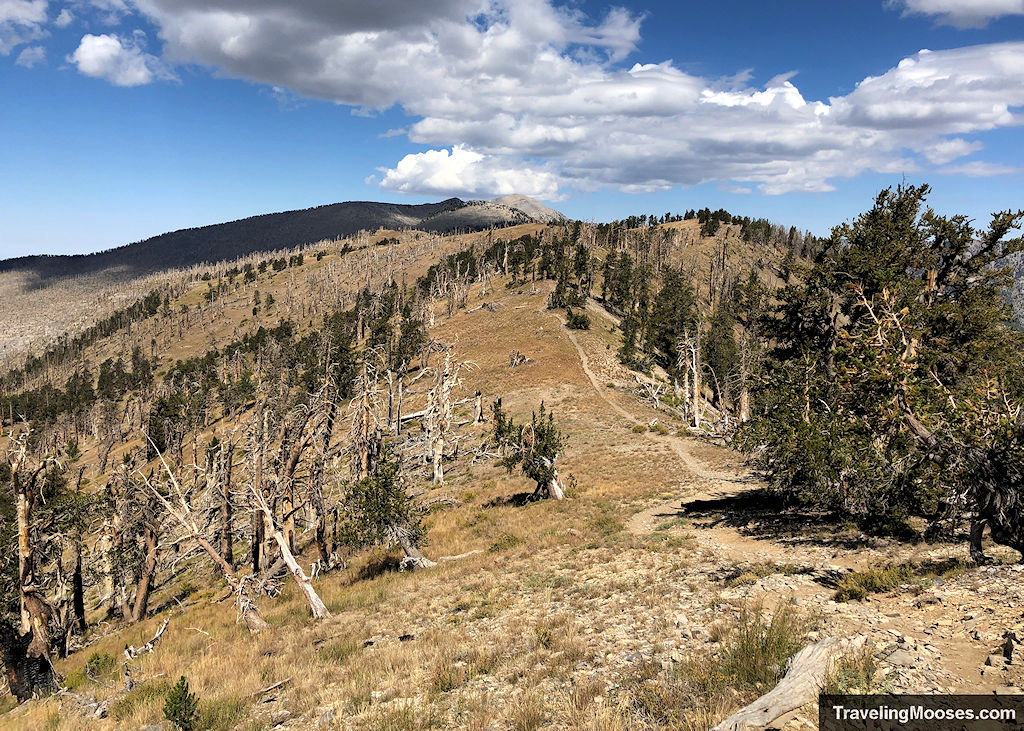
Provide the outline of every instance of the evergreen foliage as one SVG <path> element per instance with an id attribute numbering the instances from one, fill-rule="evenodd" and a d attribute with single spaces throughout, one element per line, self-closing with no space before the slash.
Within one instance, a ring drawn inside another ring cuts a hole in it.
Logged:
<path id="1" fill-rule="evenodd" d="M 347 543 L 355 548 L 391 544 L 396 528 L 406 529 L 413 543 L 422 546 L 425 539 L 425 529 L 422 523 L 422 515 L 407 494 L 401 475 L 401 465 L 398 457 L 389 446 L 383 445 L 380 457 L 368 476 L 348 485 L 343 500 L 344 525 L 340 529 Z"/>
<path id="2" fill-rule="evenodd" d="M 506 441 L 516 447 L 500 462 L 510 474 L 518 465 L 526 477 L 536 482 L 536 493 L 545 492 L 555 476 L 557 458 L 566 441 L 565 437 L 556 426 L 552 413 L 546 410 L 545 404 L 541 402 L 539 411 L 533 412 L 530 425 L 514 426 L 510 420 L 503 422 L 495 422 L 501 427 L 496 426 L 496 435 L 500 429 L 508 437 Z"/>
<path id="3" fill-rule="evenodd" d="M 180 731 L 192 731 L 197 728 L 198 716 L 198 697 L 189 691 L 189 686 L 185 677 L 181 676 L 173 688 L 168 692 L 163 711 L 165 719 L 169 721 Z"/>
<path id="4" fill-rule="evenodd" d="M 589 330 L 591 322 L 589 317 L 584 313 L 575 312 L 571 309 L 567 309 L 566 313 L 567 321 L 566 325 L 568 329 L 575 330 Z"/>
<path id="5" fill-rule="evenodd" d="M 988 231 L 976 231 L 965 216 L 943 217 L 924 207 L 928 186 L 903 186 L 880 192 L 872 209 L 851 223 L 834 228 L 828 248 L 814 268 L 778 293 L 779 302 L 761 324 L 773 345 L 757 392 L 754 418 L 740 437 L 748 449 L 758 448 L 758 458 L 776 490 L 793 499 L 856 516 L 871 530 L 900 530 L 911 515 L 927 516 L 935 525 L 966 510 L 1010 516 L 1013 506 L 1019 512 L 1024 456 L 1024 427 L 1019 416 L 1022 399 L 1022 334 L 1009 325 L 1010 315 L 1003 293 L 1010 280 L 1000 262 L 1023 247 L 1021 239 L 1006 236 L 1024 220 L 1024 213 L 995 213 Z M 994 537 L 1022 541 L 1012 527 L 992 525 Z"/>

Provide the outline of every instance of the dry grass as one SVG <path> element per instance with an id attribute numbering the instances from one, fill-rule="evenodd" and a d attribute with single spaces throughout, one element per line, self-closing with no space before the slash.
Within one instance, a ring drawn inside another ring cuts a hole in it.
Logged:
<path id="1" fill-rule="evenodd" d="M 968 564 L 958 558 L 949 560 L 918 563 L 912 562 L 876 567 L 849 574 L 839 582 L 835 595 L 835 601 L 862 600 L 872 594 L 893 591 L 904 585 L 910 585 L 918 589 L 928 585 L 933 578 L 952 578 L 962 574 L 968 569 Z"/>
<path id="2" fill-rule="evenodd" d="M 171 625 L 154 652 L 137 660 L 138 689 L 118 705 L 117 717 L 102 721 L 61 718 L 62 728 L 135 728 L 160 722 L 166 687 L 183 673 L 199 697 L 204 721 L 214 728 L 262 727 L 272 711 L 286 707 L 297 718 L 316 718 L 325 706 L 336 710 L 339 727 L 393 729 L 462 727 L 630 729 L 657 722 L 691 723 L 690 718 L 710 718 L 737 700 L 722 689 L 730 683 L 724 667 L 685 666 L 666 673 L 653 664 L 640 684 L 616 676 L 615 664 L 606 659 L 615 622 L 594 612 L 606 602 L 626 598 L 625 607 L 660 632 L 671 623 L 672 600 L 657 589 L 661 580 L 683 578 L 691 560 L 693 537 L 676 530 L 688 524 L 673 520 L 648 536 L 625 531 L 625 520 L 652 500 L 686 491 L 678 458 L 665 443 L 633 434 L 628 423 L 596 394 L 558 317 L 545 307 L 550 281 L 517 292 L 499 288 L 482 299 L 474 286 L 469 303 L 497 302 L 496 311 L 457 312 L 450 321 L 439 315 L 431 336 L 458 343 L 459 355 L 477 363 L 463 387 L 497 397 L 520 423 L 544 400 L 570 439 L 559 468 L 578 479 L 571 500 L 512 505 L 508 497 L 534 488 L 526 479 L 483 462 L 471 466 L 467 458 L 446 467 L 446 485 L 431 493 L 451 496 L 459 504 L 427 515 L 428 556 L 482 552 L 414 575 L 395 571 L 395 554 L 379 552 L 355 556 L 349 568 L 318 580 L 317 589 L 334 616 L 318 625 L 310 622 L 304 601 L 289 584 L 279 597 L 260 601 L 271 631 L 252 639 L 237 622 L 230 603 L 208 603 L 216 583 L 202 571 L 190 580 L 207 589 L 189 593 L 185 613 L 171 600 Z M 221 320 L 177 337 L 166 322 L 140 324 L 138 338 L 155 338 L 172 358 L 185 358 L 261 324 L 251 317 L 252 289 L 272 294 L 284 309 L 288 288 L 311 301 L 318 276 L 348 276 L 333 251 L 316 263 L 311 256 L 301 271 L 269 272 L 231 296 Z M 115 690 L 83 672 L 89 657 L 98 653 L 120 658 L 124 644 L 145 642 L 167 613 L 93 639 L 87 648 L 58 663 L 58 671 L 76 679 L 77 692 L 105 696 Z M 615 356 L 617 337 L 608 318 L 592 312 L 593 327 L 577 335 L 601 383 L 629 383 Z M 56 700 L 24 705 L 0 719 L 0 726 L 43 729 L 57 710 Z M 637 403 L 626 388 L 605 389 L 607 396 L 648 423 L 653 412 Z M 448 242 L 405 268 L 409 281 L 456 243 Z M 671 703 L 683 703 L 689 692 L 706 699 L 685 717 L 672 715 Z M 515 347 L 533 360 L 524 366 L 509 370 L 506 353 Z M 182 589 L 176 582 L 153 597 L 157 606 Z M 198 287 L 173 304 L 199 304 L 202 292 Z M 268 695 L 259 692 L 278 681 L 288 682 Z M 670 432 L 681 427 L 660 415 Z M 410 233 L 402 246 L 417 246 Z M 647 573 L 622 575 L 640 566 Z"/>

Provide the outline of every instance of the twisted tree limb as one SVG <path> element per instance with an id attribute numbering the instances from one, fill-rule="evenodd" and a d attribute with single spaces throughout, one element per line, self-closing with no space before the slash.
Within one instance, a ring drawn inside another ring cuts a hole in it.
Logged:
<path id="1" fill-rule="evenodd" d="M 867 637 L 858 637 L 842 639 L 830 637 L 799 651 L 790 661 L 786 674 L 775 688 L 715 726 L 711 731 L 742 731 L 755 728 L 764 728 L 783 715 L 815 700 L 838 659 L 844 655 L 863 647 Z"/>

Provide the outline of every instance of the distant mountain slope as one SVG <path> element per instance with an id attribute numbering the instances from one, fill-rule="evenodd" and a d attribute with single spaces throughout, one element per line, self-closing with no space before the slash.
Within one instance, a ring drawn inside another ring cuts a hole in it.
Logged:
<path id="1" fill-rule="evenodd" d="M 562 222 L 566 220 L 565 216 L 556 210 L 543 205 L 528 196 L 515 194 L 493 199 L 490 203 L 505 206 L 519 210 L 529 216 L 535 221 L 543 223 Z"/>
<path id="2" fill-rule="evenodd" d="M 462 230 L 467 231 L 527 223 L 565 220 L 561 214 L 525 196 L 507 196 L 495 201 L 464 201 L 452 198 L 436 203 L 413 205 L 357 201 L 326 205 L 308 209 L 261 215 L 230 222 L 170 232 L 142 241 L 95 254 L 64 256 L 32 256 L 0 261 L 0 272 L 19 271 L 33 274 L 41 280 L 106 271 L 116 272 L 120 279 L 131 279 L 162 270 L 186 267 L 199 263 L 232 260 L 251 253 L 285 249 L 322 240 L 350 235 L 362 230 L 415 228 L 440 233 Z"/>

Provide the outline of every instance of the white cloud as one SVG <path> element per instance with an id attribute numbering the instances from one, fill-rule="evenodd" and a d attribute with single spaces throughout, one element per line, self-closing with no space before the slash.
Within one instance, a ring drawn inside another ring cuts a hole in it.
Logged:
<path id="1" fill-rule="evenodd" d="M 623 63 L 637 48 L 642 18 L 617 8 L 596 21 L 546 0 L 382 0 L 372 3 L 304 0 L 132 0 L 135 8 L 159 28 L 165 63 L 197 63 L 221 75 L 254 81 L 299 95 L 352 106 L 363 114 L 399 105 L 413 119 L 406 135 L 427 149 L 384 169 L 378 183 L 388 189 L 415 193 L 484 195 L 527 190 L 549 198 L 569 189 L 592 190 L 603 187 L 640 192 L 713 181 L 769 193 L 832 190 L 836 181 L 863 173 L 926 170 L 966 157 L 981 148 L 970 136 L 1019 123 L 1016 109 L 1024 104 L 1024 43 L 1004 43 L 914 54 L 883 74 L 862 80 L 851 94 L 825 100 L 806 100 L 792 71 L 755 87 L 748 69 L 725 78 L 705 78 L 684 71 L 672 61 Z M 147 83 L 161 68 L 153 57 L 114 36 L 93 36 L 94 53 L 75 53 L 81 71 L 120 83 Z M 112 12 L 128 12 L 124 0 L 90 0 Z"/>
<path id="2" fill-rule="evenodd" d="M 108 34 L 98 35 L 86 34 L 82 39 L 76 51 L 68 57 L 68 61 L 75 64 L 80 73 L 93 77 L 104 79 L 115 85 L 129 87 L 147 84 L 159 78 L 170 78 L 170 74 L 156 57 L 146 53 L 139 46 L 137 40 L 131 40 Z"/>
<path id="3" fill-rule="evenodd" d="M 919 14 L 936 16 L 939 23 L 960 28 L 977 28 L 986 26 L 991 20 L 1010 15 L 1024 15 L 1024 0 L 887 0 L 886 5 L 903 10 L 903 14 Z"/>
<path id="4" fill-rule="evenodd" d="M 9 55 L 13 49 L 20 45 L 42 38 L 47 34 L 44 27 L 48 5 L 47 0 L 0 0 L 0 55 Z"/>
<path id="5" fill-rule="evenodd" d="M 16 65 L 30 69 L 38 65 L 45 63 L 45 49 L 41 46 L 30 46 L 21 51 L 15 61 Z"/>
<path id="6" fill-rule="evenodd" d="M 1022 169 L 1006 165 L 981 161 L 972 161 L 961 165 L 941 167 L 935 171 L 941 174 L 949 174 L 960 175 L 970 177 L 988 177 L 1000 175 L 1015 174 L 1020 173 Z"/>
<path id="7" fill-rule="evenodd" d="M 460 194 L 465 196 L 504 195 L 519 193 L 546 200 L 553 200 L 559 198 L 557 177 L 547 171 L 527 166 L 505 167 L 500 159 L 483 155 L 456 144 L 451 150 L 433 150 L 407 155 L 392 169 L 380 169 L 384 176 L 380 183 L 381 187 L 399 192 L 444 195 Z"/>
<path id="8" fill-rule="evenodd" d="M 939 165 L 945 164 L 953 160 L 973 153 L 980 150 L 984 147 L 979 141 L 969 142 L 961 138 L 941 139 L 934 144 L 922 150 L 924 154 L 930 162 Z"/>
<path id="9" fill-rule="evenodd" d="M 110 26 L 118 25 L 126 16 L 133 14 L 133 6 L 131 0 L 71 0 L 84 17 L 87 12 L 101 23 Z"/>
<path id="10" fill-rule="evenodd" d="M 54 21 L 54 24 L 59 28 L 66 28 L 73 22 L 74 16 L 68 8 L 63 8 Z"/>

